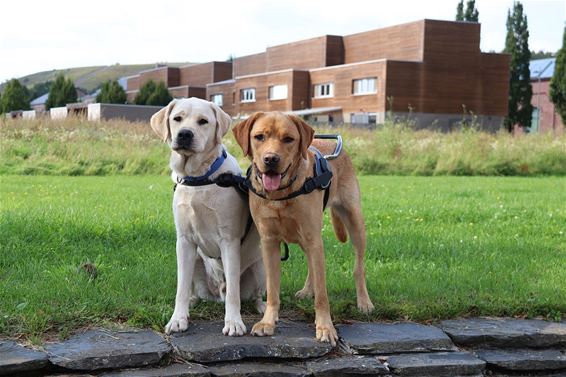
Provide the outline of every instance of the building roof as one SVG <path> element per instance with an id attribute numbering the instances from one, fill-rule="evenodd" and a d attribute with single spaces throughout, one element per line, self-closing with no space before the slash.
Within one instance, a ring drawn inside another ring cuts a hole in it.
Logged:
<path id="1" fill-rule="evenodd" d="M 33 106 L 45 104 L 48 98 L 49 94 L 50 93 L 46 93 L 46 94 L 36 98 L 30 102 L 30 105 Z"/>
<path id="2" fill-rule="evenodd" d="M 545 79 L 549 79 L 553 76 L 555 67 L 556 58 L 548 58 L 544 59 L 531 60 L 529 67 L 531 76 L 531 80 Z"/>

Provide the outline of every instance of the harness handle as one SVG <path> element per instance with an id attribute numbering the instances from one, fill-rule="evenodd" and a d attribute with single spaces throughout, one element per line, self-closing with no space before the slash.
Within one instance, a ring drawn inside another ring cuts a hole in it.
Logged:
<path id="1" fill-rule="evenodd" d="M 342 139 L 341 135 L 337 134 L 321 134 L 317 135 L 314 135 L 314 138 L 317 139 L 332 140 L 336 140 L 336 146 L 334 151 L 332 154 L 322 156 L 327 160 L 331 160 L 335 159 L 340 155 L 342 148 Z"/>

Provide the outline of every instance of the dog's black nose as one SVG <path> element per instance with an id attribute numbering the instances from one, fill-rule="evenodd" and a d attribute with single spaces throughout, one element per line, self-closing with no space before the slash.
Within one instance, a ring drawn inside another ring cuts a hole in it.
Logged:
<path id="1" fill-rule="evenodd" d="M 194 135 L 192 131 L 188 129 L 182 129 L 178 132 L 177 136 L 180 141 L 191 141 Z"/>
<path id="2" fill-rule="evenodd" d="M 264 164 L 268 167 L 275 167 L 278 163 L 280 159 L 278 155 L 274 154 L 268 154 L 263 157 Z"/>

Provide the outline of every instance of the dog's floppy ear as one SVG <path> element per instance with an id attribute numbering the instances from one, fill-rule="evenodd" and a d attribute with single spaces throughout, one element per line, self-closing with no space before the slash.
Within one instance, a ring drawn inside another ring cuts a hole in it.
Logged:
<path id="1" fill-rule="evenodd" d="M 231 124 L 231 117 L 220 108 L 220 107 L 213 103 L 210 103 L 211 106 L 215 114 L 216 122 L 216 142 L 221 145 L 223 136 L 226 134 Z"/>
<path id="2" fill-rule="evenodd" d="M 305 160 L 307 157 L 307 152 L 309 147 L 312 142 L 314 134 L 313 128 L 306 123 L 303 119 L 295 115 L 288 115 L 289 119 L 295 124 L 299 132 L 300 136 L 300 145 L 301 155 Z"/>
<path id="3" fill-rule="evenodd" d="M 244 156 L 251 156 L 250 134 L 254 123 L 265 113 L 261 112 L 256 112 L 249 117 L 245 120 L 240 122 L 233 128 L 233 133 L 237 142 L 240 146 L 243 151 Z"/>
<path id="4" fill-rule="evenodd" d="M 177 100 L 174 99 L 165 107 L 156 113 L 151 117 L 150 122 L 151 127 L 154 131 L 163 141 L 167 142 L 171 140 L 171 135 L 169 123 L 169 117 L 174 106 Z"/>

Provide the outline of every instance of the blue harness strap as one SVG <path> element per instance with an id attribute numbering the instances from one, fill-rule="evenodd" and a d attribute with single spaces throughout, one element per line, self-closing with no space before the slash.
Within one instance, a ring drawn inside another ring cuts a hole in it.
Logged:
<path id="1" fill-rule="evenodd" d="M 178 184 L 189 186 L 202 186 L 206 185 L 215 184 L 215 182 L 208 178 L 217 171 L 223 164 L 227 157 L 227 151 L 223 148 L 220 156 L 213 162 L 209 168 L 206 173 L 200 176 L 186 176 L 182 178 L 178 178 Z"/>

